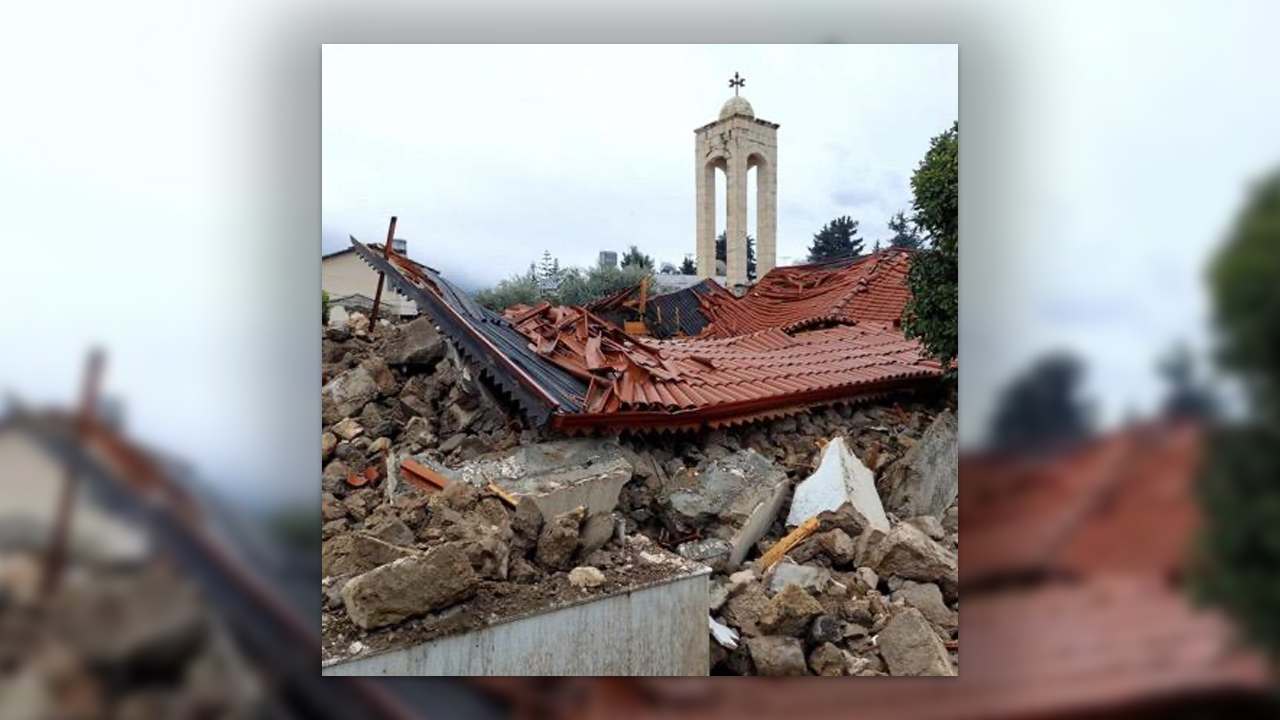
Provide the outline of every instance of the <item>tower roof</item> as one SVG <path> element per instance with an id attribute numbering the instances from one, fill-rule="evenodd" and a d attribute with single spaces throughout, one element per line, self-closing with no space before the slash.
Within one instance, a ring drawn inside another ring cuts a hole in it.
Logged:
<path id="1" fill-rule="evenodd" d="M 720 112 L 720 119 L 725 119 L 737 115 L 742 115 L 754 118 L 754 112 L 752 106 L 744 97 L 738 96 L 734 96 L 725 102 Z"/>

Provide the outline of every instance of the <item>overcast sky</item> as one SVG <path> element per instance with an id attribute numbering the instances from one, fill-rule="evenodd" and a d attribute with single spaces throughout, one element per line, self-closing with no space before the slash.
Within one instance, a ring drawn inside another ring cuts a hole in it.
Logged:
<path id="1" fill-rule="evenodd" d="M 695 249 L 694 129 L 716 119 L 735 71 L 747 79 L 742 92 L 760 117 L 778 124 L 778 261 L 802 262 L 812 235 L 835 216 L 848 215 L 858 221 L 867 247 L 888 235 L 886 220 L 911 204 L 910 175 L 934 137 L 959 116 L 956 45 L 762 46 L 326 46 L 323 51 L 323 247 L 326 252 L 349 245 L 347 236 L 381 241 L 390 215 L 399 215 L 399 235 L 409 240 L 409 254 L 468 285 L 491 284 L 524 268 L 548 249 L 565 264 L 584 265 L 594 262 L 600 249 L 623 251 L 632 243 L 660 261 L 678 263 Z M 724 182 L 718 177 L 718 230 L 724 230 Z M 755 234 L 754 188 L 749 194 L 749 232 Z"/>
<path id="2" fill-rule="evenodd" d="M 930 138 L 956 117 L 956 55 L 962 72 L 961 439 L 968 447 L 981 441 L 994 394 L 1035 355 L 1066 344 L 1089 364 L 1089 392 L 1110 419 L 1159 402 L 1153 359 L 1176 338 L 1207 339 L 1203 267 L 1232 221 L 1250 180 L 1280 163 L 1280 93 L 1275 92 L 1280 2 L 1238 0 L 1211 3 L 985 0 L 921 9 L 901 0 L 852 4 L 805 0 L 744 10 L 740 0 L 708 0 L 698 12 L 704 26 L 724 27 L 723 18 L 754 18 L 756 39 L 778 32 L 809 41 L 837 30 L 861 41 L 916 35 L 961 40 L 960 49 L 821 47 L 384 50 L 371 54 L 325 51 L 323 80 L 305 64 L 320 52 L 311 22 L 334 3 L 267 2 L 170 3 L 148 0 L 79 5 L 20 0 L 0 5 L 0 205 L 0 390 L 38 402 L 73 403 L 86 347 L 97 342 L 110 351 L 105 390 L 126 399 L 129 427 L 141 439 L 190 460 L 215 482 L 253 498 L 287 487 L 313 497 L 319 461 L 316 217 L 309 204 L 295 214 L 285 205 L 316 194 L 305 170 L 323 147 L 323 232 L 330 249 L 348 234 L 381 240 L 388 214 L 398 213 L 413 254 L 473 282 L 506 275 L 549 247 L 567 262 L 588 262 L 597 249 L 635 242 L 662 259 L 677 260 L 693 246 L 693 129 L 716 118 L 734 70 L 747 77 L 746 93 L 760 117 L 780 123 L 780 254 L 800 254 L 816 227 L 840 212 L 859 218 L 872 239 L 909 196 L 907 180 Z M 470 2 L 472 27 L 492 28 L 494 14 L 560 32 L 560 19 L 544 5 Z M 629 16 L 626 27 L 658 37 L 671 17 L 689 18 L 688 2 L 652 0 Z M 620 29 L 613 5 L 581 2 L 572 17 L 594 19 L 600 35 Z M 324 84 L 324 102 L 289 95 Z"/>

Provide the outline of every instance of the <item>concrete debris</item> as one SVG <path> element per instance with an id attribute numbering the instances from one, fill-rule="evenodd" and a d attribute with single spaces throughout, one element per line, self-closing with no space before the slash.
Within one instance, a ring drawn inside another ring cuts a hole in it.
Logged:
<path id="1" fill-rule="evenodd" d="M 404 557 L 412 553 L 412 549 L 396 546 L 363 533 L 350 533 L 322 542 L 322 575 L 326 576 L 362 573 Z"/>
<path id="2" fill-rule="evenodd" d="M 931 515 L 939 518 L 956 500 L 958 492 L 958 431 L 956 415 L 945 409 L 934 420 L 917 443 L 887 471 L 885 479 L 886 503 L 890 510 L 901 517 Z"/>
<path id="3" fill-rule="evenodd" d="M 781 562 L 772 569 L 769 582 L 769 591 L 774 594 L 781 592 L 788 585 L 795 585 L 808 592 L 815 593 L 822 593 L 835 582 L 832 577 L 830 570 L 819 566 L 803 565 L 787 562 Z"/>
<path id="4" fill-rule="evenodd" d="M 544 526 L 538 540 L 536 551 L 536 557 L 539 564 L 552 568 L 563 569 L 567 568 L 578 546 L 579 532 L 585 513 L 585 508 L 580 507 L 556 516 Z"/>
<path id="5" fill-rule="evenodd" d="M 788 526 L 796 526 L 824 511 L 835 510 L 849 502 L 872 527 L 888 532 L 889 523 L 876 488 L 874 474 L 849 450 L 842 437 L 836 437 L 827 444 L 823 451 L 820 464 L 813 474 L 797 485 L 787 519 Z"/>
<path id="6" fill-rule="evenodd" d="M 748 449 L 712 461 L 694 472 L 681 473 L 670 481 L 666 489 L 668 506 L 682 524 L 696 528 L 714 526 L 712 533 L 732 543 L 732 550 L 726 563 L 727 568 L 737 567 L 769 529 L 780 511 L 788 486 L 786 473 L 756 451 Z"/>
<path id="7" fill-rule="evenodd" d="M 445 356 L 446 351 L 445 342 L 436 329 L 434 324 L 428 317 L 422 317 L 394 328 L 387 339 L 383 349 L 383 357 L 390 365 L 414 365 L 429 368 Z"/>
<path id="8" fill-rule="evenodd" d="M 799 639 L 791 637 L 766 636 L 762 637 L 747 638 L 746 642 L 758 674 L 762 676 L 802 676 L 808 674 L 803 646 Z"/>
<path id="9" fill-rule="evenodd" d="M 403 325 L 328 328 L 322 341 L 322 621 L 327 659 L 380 651 L 406 637 L 421 638 L 479 628 L 501 613 L 527 615 L 557 603 L 579 603 L 616 592 L 619 587 L 709 565 L 706 594 L 711 672 L 721 674 L 802 675 L 955 674 L 957 661 L 944 645 L 958 635 L 956 551 L 959 518 L 944 455 L 953 437 L 954 417 L 927 400 L 895 405 L 833 406 L 742 426 L 661 437 L 541 439 L 459 354 L 427 318 Z"/>
<path id="10" fill-rule="evenodd" d="M 412 554 L 351 579 L 341 591 L 348 617 L 360 627 L 368 629 L 387 625 L 442 609 L 466 599 L 474 594 L 479 585 L 479 576 L 473 571 L 465 551 L 457 544 L 445 544 L 423 554 Z"/>
<path id="11" fill-rule="evenodd" d="M 824 676 L 846 676 L 854 674 L 853 670 L 857 664 L 854 657 L 848 652 L 839 648 L 831 642 L 823 642 L 810 653 L 809 660 L 809 666 L 815 675 Z"/>
<path id="12" fill-rule="evenodd" d="M 719 644 L 728 649 L 733 650 L 738 648 L 739 642 L 739 634 L 734 630 L 728 626 L 716 621 L 713 617 L 708 617 L 711 635 Z"/>
<path id="13" fill-rule="evenodd" d="M 937 585 L 930 583 L 918 583 L 907 581 L 901 588 L 893 593 L 892 598 L 896 600 L 900 600 L 906 605 L 917 609 L 930 622 L 940 628 L 948 630 L 955 629 L 958 624 L 958 614 L 946 606 L 941 592 Z"/>
<path id="14" fill-rule="evenodd" d="M 789 584 L 778 594 L 772 598 L 759 618 L 759 627 L 765 633 L 775 635 L 799 636 L 803 634 L 813 618 L 823 612 L 823 607 L 808 593 L 795 584 Z"/>
<path id="15" fill-rule="evenodd" d="M 579 566 L 570 571 L 568 575 L 568 579 L 571 585 L 575 587 L 596 587 L 602 584 L 605 580 L 605 575 L 597 568 L 589 566 Z"/>
<path id="16" fill-rule="evenodd" d="M 686 558 L 710 566 L 715 570 L 722 571 L 726 568 L 734 549 L 729 541 L 718 538 L 691 541 L 677 546 L 677 553 Z"/>
<path id="17" fill-rule="evenodd" d="M 920 611 L 914 608 L 906 608 L 896 614 L 876 638 L 876 644 L 891 674 L 895 676 L 955 676 L 956 672 L 951 665 L 945 645 L 930 626 Z"/>
<path id="18" fill-rule="evenodd" d="M 881 576 L 892 575 L 903 579 L 938 584 L 946 597 L 954 598 L 958 583 L 957 558 L 955 554 L 939 544 L 914 525 L 903 522 L 894 527 L 871 551 L 868 564 Z"/>

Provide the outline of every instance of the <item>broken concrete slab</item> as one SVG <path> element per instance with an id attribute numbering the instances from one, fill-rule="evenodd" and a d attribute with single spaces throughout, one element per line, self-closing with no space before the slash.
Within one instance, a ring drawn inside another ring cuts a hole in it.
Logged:
<path id="1" fill-rule="evenodd" d="M 908 607 L 897 612 L 876 638 L 876 644 L 889 669 L 892 676 L 952 676 L 956 674 L 952 666 L 945 645 L 918 609 Z"/>
<path id="2" fill-rule="evenodd" d="M 930 515 L 941 518 L 947 508 L 955 502 L 958 492 L 958 443 L 956 415 L 946 409 L 935 418 L 918 442 L 898 461 L 887 470 L 885 476 L 885 505 L 899 517 Z"/>
<path id="3" fill-rule="evenodd" d="M 387 625 L 442 609 L 471 597 L 479 585 L 479 576 L 474 572 L 464 549 L 457 544 L 450 543 L 434 548 L 426 553 L 407 556 L 351 579 L 342 589 L 342 596 L 349 617 L 362 628 L 368 629 Z"/>
<path id="4" fill-rule="evenodd" d="M 632 476 L 633 468 L 616 442 L 596 439 L 572 439 L 554 441 L 522 447 L 497 459 L 480 459 L 463 464 L 456 471 L 457 476 L 473 484 L 482 485 L 492 483 L 513 495 L 530 497 L 547 520 L 580 506 L 585 507 L 588 516 L 611 512 L 617 507 L 620 490 Z"/>
<path id="5" fill-rule="evenodd" d="M 383 356 L 390 365 L 407 365 L 431 367 L 445 356 L 445 340 L 436 329 L 434 323 L 430 318 L 423 316 L 405 324 L 396 327 L 390 334 L 383 347 Z"/>
<path id="6" fill-rule="evenodd" d="M 807 478 L 797 485 L 787 520 L 788 526 L 796 526 L 825 511 L 833 511 L 850 502 L 871 526 L 888 533 L 889 522 L 876 489 L 874 473 L 864 465 L 848 448 L 842 437 L 835 437 L 824 448 L 818 468 Z"/>
<path id="7" fill-rule="evenodd" d="M 726 564 L 727 569 L 738 566 L 755 544 L 763 537 L 781 509 L 788 485 L 786 473 L 772 462 L 753 450 L 743 450 L 713 461 L 692 472 L 682 473 L 670 479 L 666 486 L 667 502 L 674 513 L 693 526 L 719 524 L 717 533 L 734 546 Z"/>

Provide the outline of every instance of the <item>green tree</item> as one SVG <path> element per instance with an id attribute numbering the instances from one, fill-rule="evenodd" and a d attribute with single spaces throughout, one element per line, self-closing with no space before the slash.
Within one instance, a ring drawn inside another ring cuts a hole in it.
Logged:
<path id="1" fill-rule="evenodd" d="M 632 245 L 629 249 L 623 256 L 621 260 L 621 266 L 626 267 L 641 267 L 650 270 L 654 269 L 654 262 L 651 257 L 639 251 L 636 245 Z"/>
<path id="2" fill-rule="evenodd" d="M 957 357 L 958 350 L 958 121 L 951 128 L 932 139 L 930 147 L 911 179 L 914 198 L 912 222 L 928 239 L 928 249 L 914 255 L 907 281 L 912 293 L 904 309 L 902 324 L 906 336 L 920 339 L 930 355 L 947 364 Z"/>
<path id="3" fill-rule="evenodd" d="M 680 274 L 685 275 L 697 275 L 697 270 L 694 260 L 690 256 L 686 256 L 680 266 Z"/>
<path id="4" fill-rule="evenodd" d="M 747 276 L 749 280 L 755 280 L 757 275 L 757 263 L 755 249 L 755 241 L 753 235 L 747 234 Z M 715 246 L 716 260 L 727 264 L 727 232 L 723 232 L 715 239 Z"/>
<path id="5" fill-rule="evenodd" d="M 502 281 L 494 288 L 482 290 L 475 294 L 475 298 L 479 303 L 492 310 L 500 312 L 513 305 L 521 304 L 531 305 L 543 300 L 543 294 L 535 266 L 531 264 L 527 272 Z"/>
<path id="6" fill-rule="evenodd" d="M 903 249 L 919 249 L 923 242 L 918 230 L 903 212 L 899 212 L 888 220 L 888 228 L 893 234 L 888 243 L 888 247 Z"/>
<path id="7" fill-rule="evenodd" d="M 1021 375 L 1002 391 L 998 399 L 989 434 L 990 447 L 1008 451 L 1044 451 L 1075 442 L 1090 435 L 1092 412 L 1090 404 L 1080 398 L 1079 390 L 1084 376 L 1084 363 L 1075 355 L 1058 350 L 1039 358 Z"/>
<path id="8" fill-rule="evenodd" d="M 327 324 L 329 320 L 331 301 L 329 293 L 326 291 L 322 291 L 322 323 Z"/>
<path id="9" fill-rule="evenodd" d="M 1162 404 L 1162 412 L 1166 417 L 1177 418 L 1213 419 L 1217 416 L 1219 407 L 1218 398 L 1205 380 L 1201 378 L 1191 351 L 1185 343 L 1177 343 L 1158 362 L 1157 371 L 1166 384 L 1167 392 Z"/>
<path id="10" fill-rule="evenodd" d="M 863 240 L 857 236 L 858 222 L 847 216 L 841 216 L 824 225 L 822 229 L 813 236 L 813 241 L 808 252 L 808 262 L 816 262 L 848 256 L 857 256 L 863 252 Z"/>
<path id="11" fill-rule="evenodd" d="M 1194 567 L 1194 586 L 1199 597 L 1225 608 L 1245 630 L 1245 635 L 1276 659 L 1280 659 L 1280 522 L 1280 380 L 1280 176 L 1278 169 L 1254 187 L 1246 206 L 1208 270 L 1217 334 L 1219 367 L 1238 380 L 1247 399 L 1246 417 L 1240 423 L 1216 429 L 1209 437 L 1198 487 L 1205 519 Z"/>

